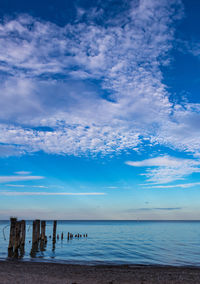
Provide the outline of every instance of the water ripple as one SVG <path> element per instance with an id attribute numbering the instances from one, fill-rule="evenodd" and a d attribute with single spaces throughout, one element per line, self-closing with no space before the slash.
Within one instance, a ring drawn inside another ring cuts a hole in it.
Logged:
<path id="1" fill-rule="evenodd" d="M 47 246 L 44 251 L 37 251 L 34 259 L 48 261 L 65 261 L 73 263 L 78 263 L 87 262 L 87 263 L 144 264 L 177 265 L 189 265 L 200 266 L 200 241 L 200 222 L 157 222 L 115 221 L 60 221 L 58 224 L 58 233 L 64 232 L 64 241 L 58 240 L 53 251 L 52 240 L 48 238 Z M 1 230 L 9 223 L 4 221 L 0 221 L 0 258 L 4 260 L 7 256 L 7 252 L 9 232 L 9 228 L 5 229 L 6 237 L 5 241 Z M 30 260 L 31 242 L 32 230 L 30 229 L 27 233 L 24 260 Z M 80 232 L 83 233 L 88 232 L 88 238 L 81 238 L 68 241 L 66 237 L 68 231 L 74 233 Z M 47 222 L 47 236 L 52 235 L 52 222 Z M 28 222 L 27 229 L 29 226 L 32 222 Z"/>

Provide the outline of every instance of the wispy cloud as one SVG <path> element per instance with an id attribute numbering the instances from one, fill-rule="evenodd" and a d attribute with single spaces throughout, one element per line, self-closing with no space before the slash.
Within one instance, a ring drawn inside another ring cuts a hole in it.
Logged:
<path id="1" fill-rule="evenodd" d="M 23 146 L 17 145 L 9 145 L 5 144 L 5 145 L 0 144 L 0 157 L 6 157 L 15 156 L 19 156 L 25 154 L 26 152 L 23 148 Z"/>
<path id="2" fill-rule="evenodd" d="M 17 171 L 19 172 L 15 172 L 15 174 L 22 175 L 30 175 L 32 173 L 28 171 Z"/>
<path id="3" fill-rule="evenodd" d="M 118 189 L 120 187 L 114 186 L 109 186 L 105 188 L 109 189 Z"/>
<path id="4" fill-rule="evenodd" d="M 0 176 L 0 183 L 14 182 L 19 181 L 24 181 L 37 180 L 44 179 L 44 177 L 42 176 L 35 176 L 29 175 L 25 176 L 21 175 L 16 175 L 18 176 Z"/>
<path id="5" fill-rule="evenodd" d="M 143 208 L 129 209 L 125 211 L 128 213 L 139 211 L 169 211 L 180 210 L 183 208 L 181 207 L 155 207 L 153 208 Z"/>
<path id="6" fill-rule="evenodd" d="M 167 156 L 162 156 L 154 158 L 152 158 L 140 161 L 127 161 L 126 164 L 135 167 L 147 167 L 146 173 L 141 174 L 146 176 L 148 181 L 156 184 L 157 183 L 167 183 L 175 180 L 179 180 L 184 178 L 184 177 L 193 173 L 199 173 L 200 171 L 200 161 L 195 159 L 184 159 L 173 157 L 166 155 Z"/>
<path id="7" fill-rule="evenodd" d="M 6 186 L 11 187 L 15 187 L 22 188 L 26 187 L 37 188 L 49 188 L 47 186 L 39 185 L 27 185 L 17 184 L 19 185 L 15 184 L 6 184 Z"/>
<path id="8" fill-rule="evenodd" d="M 131 166 L 140 167 L 148 167 L 146 166 L 157 167 L 161 166 L 164 167 L 180 167 L 184 162 L 187 163 L 192 164 L 196 163 L 194 160 L 184 159 L 173 157 L 167 156 L 161 156 L 144 160 L 140 161 L 127 161 L 126 164 Z"/>
<path id="9" fill-rule="evenodd" d="M 193 187 L 198 186 L 200 185 L 200 182 L 195 182 L 191 183 L 185 183 L 181 184 L 169 185 L 146 185 L 145 188 L 159 188 L 163 189 L 174 188 L 189 188 Z"/>
<path id="10" fill-rule="evenodd" d="M 106 193 L 100 192 L 80 192 L 76 193 L 64 192 L 25 192 L 7 191 L 0 191 L 0 195 L 11 196 L 91 196 L 106 195 Z"/>
<path id="11" fill-rule="evenodd" d="M 172 119 L 168 120 L 165 122 L 163 121 L 162 125 L 158 133 L 157 131 L 157 136 L 151 137 L 151 142 L 161 144 L 182 151 L 193 153 L 196 157 L 200 157 L 200 151 L 199 153 L 200 145 L 200 123 L 199 125 L 200 117 L 200 104 L 196 103 L 197 104 L 191 103 L 185 103 L 182 105 L 176 105 L 174 106 Z"/>
<path id="12" fill-rule="evenodd" d="M 191 54 L 196 57 L 200 59 L 200 43 L 198 39 L 196 40 L 193 38 L 189 38 L 189 40 L 178 39 L 177 42 L 177 46 L 178 50 L 179 50 L 185 54 L 187 53 Z"/>

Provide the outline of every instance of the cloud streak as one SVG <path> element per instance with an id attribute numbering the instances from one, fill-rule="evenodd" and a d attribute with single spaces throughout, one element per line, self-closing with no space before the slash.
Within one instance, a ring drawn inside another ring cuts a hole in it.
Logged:
<path id="1" fill-rule="evenodd" d="M 39 188 L 49 188 L 47 186 L 39 185 L 30 185 L 32 186 L 28 185 L 18 184 L 19 185 L 15 184 L 6 184 L 6 186 L 11 187 L 24 188 L 24 187 Z"/>
<path id="2" fill-rule="evenodd" d="M 181 207 L 157 207 L 153 208 L 142 208 L 130 209 L 125 212 L 132 213 L 130 212 L 145 211 L 169 211 L 180 210 L 183 208 Z"/>
<path id="3" fill-rule="evenodd" d="M 99 196 L 106 195 L 106 193 L 100 192 L 80 192 L 76 193 L 64 192 L 23 192 L 5 191 L 0 191 L 0 195 L 9 196 Z"/>
<path id="4" fill-rule="evenodd" d="M 24 181 L 39 180 L 44 179 L 44 177 L 42 176 L 36 176 L 28 175 L 26 176 L 20 175 L 18 176 L 0 176 L 0 183 L 14 182 L 19 181 Z"/>
<path id="5" fill-rule="evenodd" d="M 158 188 L 162 189 L 175 188 L 189 188 L 193 187 L 198 186 L 200 185 L 200 182 L 196 182 L 192 183 L 186 183 L 182 184 L 170 185 L 151 185 L 153 186 L 146 185 L 145 188 Z"/>
<path id="6" fill-rule="evenodd" d="M 22 175 L 30 175 L 32 173 L 28 171 L 17 171 L 19 172 L 15 172 L 15 174 Z"/>

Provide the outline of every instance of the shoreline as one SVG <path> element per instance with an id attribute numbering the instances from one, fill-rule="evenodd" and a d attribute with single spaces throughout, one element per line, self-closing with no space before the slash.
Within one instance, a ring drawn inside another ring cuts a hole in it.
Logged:
<path id="1" fill-rule="evenodd" d="M 97 284 L 101 283 L 114 284 L 120 283 L 124 284 L 128 283 L 139 284 L 143 284 L 147 283 L 152 284 L 169 284 L 167 283 L 180 284 L 199 283 L 200 275 L 200 267 L 178 266 L 145 265 L 100 265 L 89 265 L 67 264 L 51 262 L 47 262 L 14 260 L 0 260 L 0 283 L 4 284 L 11 283 L 25 283 L 29 284 L 36 283 L 50 283 L 89 284 Z"/>
<path id="2" fill-rule="evenodd" d="M 180 268 L 185 269 L 183 268 L 199 269 L 200 271 L 200 264 L 199 262 L 199 266 L 190 264 L 186 265 L 180 265 L 160 264 L 152 264 L 132 263 L 123 263 L 119 262 L 119 263 L 115 262 L 97 261 L 76 261 L 56 259 L 46 259 L 38 257 L 32 258 L 23 258 L 25 257 L 19 258 L 10 258 L 6 257 L 8 258 L 0 258 L 0 265 L 2 262 L 15 263 L 25 263 L 52 264 L 63 265 L 76 266 L 93 267 L 91 266 L 98 267 L 137 267 L 143 267 L 166 268 Z"/>

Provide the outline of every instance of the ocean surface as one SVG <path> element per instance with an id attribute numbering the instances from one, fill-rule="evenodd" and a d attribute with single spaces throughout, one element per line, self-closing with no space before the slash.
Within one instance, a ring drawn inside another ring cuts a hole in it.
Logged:
<path id="1" fill-rule="evenodd" d="M 48 240 L 46 247 L 41 250 L 39 245 L 38 250 L 31 254 L 32 242 L 32 222 L 27 220 L 26 231 L 26 239 L 25 250 L 23 260 L 30 261 L 28 260 L 40 261 L 63 262 L 81 264 L 138 264 L 153 265 L 200 266 L 200 221 L 58 221 L 57 230 L 58 234 L 64 233 L 64 240 L 60 239 L 56 241 L 55 248 L 52 244 L 52 238 L 49 238 L 53 230 L 53 221 L 48 221 L 46 227 L 46 233 Z M 0 221 L 0 259 L 7 259 L 9 236 L 9 221 Z M 68 232 L 75 234 L 88 234 L 88 237 L 74 238 L 68 241 L 67 236 Z"/>

